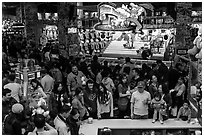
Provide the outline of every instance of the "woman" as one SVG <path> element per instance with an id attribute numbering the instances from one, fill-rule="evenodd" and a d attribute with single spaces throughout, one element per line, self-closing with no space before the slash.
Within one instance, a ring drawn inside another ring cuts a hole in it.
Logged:
<path id="1" fill-rule="evenodd" d="M 80 87 L 78 87 L 77 89 L 76 87 L 74 98 L 72 101 L 72 105 L 74 109 L 75 108 L 79 111 L 80 117 L 81 121 L 82 120 L 86 119 L 89 115 L 89 114 L 84 104 L 83 91 L 84 90 Z"/>
<path id="2" fill-rule="evenodd" d="M 54 86 L 54 87 L 51 93 L 50 97 L 48 101 L 48 106 L 50 113 L 51 116 L 52 114 L 54 119 L 57 115 L 59 111 L 64 104 L 66 104 L 70 103 L 69 100 L 68 96 L 65 92 L 65 90 L 62 84 L 63 83 L 56 83 Z"/>
<path id="3" fill-rule="evenodd" d="M 79 118 L 80 116 L 79 111 L 75 108 L 74 107 L 71 111 L 70 115 L 67 120 L 67 122 L 69 126 L 70 132 L 71 130 L 71 135 L 79 135 L 79 131 L 81 122 Z"/>
<path id="4" fill-rule="evenodd" d="M 99 87 L 99 93 L 97 99 L 97 108 L 98 118 L 107 119 L 111 117 L 113 117 L 113 98 L 111 92 L 109 92 L 103 84 L 100 84 Z"/>
<path id="5" fill-rule="evenodd" d="M 164 116 L 164 120 L 168 119 L 169 117 L 170 112 L 172 105 L 172 99 L 170 94 L 169 93 L 168 86 L 165 84 L 161 84 L 163 85 L 159 85 L 158 90 L 158 92 L 161 94 L 161 98 L 165 101 L 167 106 L 166 107 L 166 116 Z"/>
<path id="6" fill-rule="evenodd" d="M 118 102 L 119 114 L 119 118 L 123 118 L 129 116 L 130 116 L 130 99 L 131 93 L 129 92 L 128 94 L 127 90 L 128 92 L 128 85 L 127 83 L 128 79 L 127 75 L 124 74 L 121 78 L 121 81 L 119 85 L 118 86 L 119 98 Z"/>
<path id="7" fill-rule="evenodd" d="M 184 79 L 183 77 L 179 77 L 179 78 L 176 85 L 174 89 L 170 90 L 173 101 L 172 99 L 172 108 L 177 108 L 177 111 L 175 112 L 179 112 L 178 111 L 184 102 L 183 103 L 184 99 L 184 96 L 186 88 L 185 84 L 184 83 Z M 177 114 L 173 116 L 175 116 L 178 114 L 176 113 Z"/>
<path id="8" fill-rule="evenodd" d="M 47 96 L 43 90 L 43 88 L 40 82 L 36 79 L 32 79 L 31 82 L 30 82 L 33 89 L 33 92 L 30 93 L 31 96 L 30 107 L 37 107 L 37 104 L 43 100 L 44 101 L 46 101 L 47 97 Z M 41 104 L 41 106 L 45 106 L 47 104 Z"/>
<path id="9" fill-rule="evenodd" d="M 86 107 L 87 108 L 90 115 L 90 117 L 91 117 L 96 119 L 97 117 L 97 95 L 98 91 L 97 87 L 93 84 L 95 83 L 90 79 L 89 79 L 86 84 L 85 90 L 84 93 L 84 103 Z"/>
<path id="10" fill-rule="evenodd" d="M 154 92 L 155 94 L 158 90 L 158 78 L 154 75 L 152 75 L 151 81 L 151 85 L 150 83 L 148 90 L 151 95 L 151 98 L 153 98 Z"/>

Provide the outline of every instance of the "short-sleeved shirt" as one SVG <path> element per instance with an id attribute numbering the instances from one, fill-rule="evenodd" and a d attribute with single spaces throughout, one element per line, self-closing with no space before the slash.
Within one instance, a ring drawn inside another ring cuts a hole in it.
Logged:
<path id="1" fill-rule="evenodd" d="M 145 100 L 146 102 L 146 100 L 150 101 L 151 100 L 151 96 L 149 92 L 145 91 L 142 93 L 141 93 L 138 91 L 137 91 L 133 93 L 131 99 L 131 104 L 132 102 L 134 106 L 134 110 L 133 113 L 137 115 L 148 115 L 148 104 L 144 104 L 143 101 Z"/>
<path id="2" fill-rule="evenodd" d="M 73 74 L 72 72 L 68 74 L 67 81 L 67 86 L 70 86 L 71 89 L 76 89 L 78 87 L 82 87 L 82 82 L 81 78 L 85 76 L 81 71 L 78 71 L 78 75 Z"/>
<path id="3" fill-rule="evenodd" d="M 17 102 L 20 102 L 20 98 L 22 95 L 22 89 L 20 84 L 16 83 L 9 83 L 5 85 L 4 88 L 5 90 L 7 88 L 11 90 L 11 96 L 15 99 L 16 99 Z"/>

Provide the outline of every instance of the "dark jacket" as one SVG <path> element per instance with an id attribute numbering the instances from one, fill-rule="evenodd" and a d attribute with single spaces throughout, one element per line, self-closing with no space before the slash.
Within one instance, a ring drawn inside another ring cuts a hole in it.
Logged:
<path id="1" fill-rule="evenodd" d="M 67 122 L 69 126 L 70 132 L 71 130 L 71 135 L 79 135 L 79 127 L 80 129 L 79 119 L 77 119 L 77 120 L 72 117 L 72 115 L 70 115 L 67 120 Z"/>

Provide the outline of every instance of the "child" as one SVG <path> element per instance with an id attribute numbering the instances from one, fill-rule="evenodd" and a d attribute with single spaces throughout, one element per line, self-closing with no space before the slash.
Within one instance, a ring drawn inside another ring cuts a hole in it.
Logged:
<path id="1" fill-rule="evenodd" d="M 187 101 L 186 100 L 183 104 L 183 105 L 179 110 L 177 117 L 177 119 L 178 121 L 180 117 L 183 121 L 187 121 L 189 123 L 191 119 L 191 109 L 189 107 L 189 102 Z"/>
<path id="2" fill-rule="evenodd" d="M 159 113 L 159 120 L 162 125 L 163 123 L 163 118 L 162 114 L 164 109 L 165 109 L 166 105 L 166 102 L 161 98 L 161 94 L 157 92 L 154 94 L 154 97 L 151 102 L 151 106 L 152 106 L 154 110 L 153 119 L 152 123 L 156 123 L 155 122 L 157 118 L 157 113 Z"/>

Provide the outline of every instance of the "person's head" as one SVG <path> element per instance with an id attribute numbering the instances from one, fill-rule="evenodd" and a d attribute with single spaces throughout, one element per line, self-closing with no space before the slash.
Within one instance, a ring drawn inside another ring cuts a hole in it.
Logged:
<path id="1" fill-rule="evenodd" d="M 132 71 L 132 75 L 135 76 L 139 76 L 140 74 L 140 73 L 139 69 L 135 68 L 133 68 Z"/>
<path id="2" fill-rule="evenodd" d="M 154 97 L 154 98 L 156 101 L 160 101 L 161 99 L 161 94 L 159 92 L 155 92 Z"/>
<path id="3" fill-rule="evenodd" d="M 125 60 L 126 63 L 131 61 L 130 57 L 126 57 Z"/>
<path id="4" fill-rule="evenodd" d="M 153 75 L 152 76 L 152 80 L 150 80 L 154 83 L 158 82 L 157 76 Z"/>
<path id="5" fill-rule="evenodd" d="M 31 84 L 34 89 L 38 88 L 38 86 L 42 87 L 40 83 L 37 79 L 32 79 L 30 83 L 31 83 Z"/>
<path id="6" fill-rule="evenodd" d="M 59 112 L 64 118 L 68 118 L 70 114 L 72 108 L 70 107 L 72 106 L 65 105 L 63 106 L 62 107 Z"/>
<path id="7" fill-rule="evenodd" d="M 143 81 L 139 81 L 137 85 L 138 91 L 141 93 L 143 93 L 145 88 L 145 82 Z"/>
<path id="8" fill-rule="evenodd" d="M 161 66 L 163 62 L 161 61 L 163 60 L 157 60 L 156 62 L 158 66 Z"/>
<path id="9" fill-rule="evenodd" d="M 94 62 L 98 61 L 98 56 L 96 55 L 93 56 L 93 60 Z"/>
<path id="10" fill-rule="evenodd" d="M 5 89 L 3 89 L 2 94 L 2 100 L 7 101 L 9 101 L 11 97 L 11 90 L 7 88 Z"/>
<path id="11" fill-rule="evenodd" d="M 107 89 L 103 83 L 102 83 L 100 84 L 99 85 L 99 92 L 102 93 L 100 92 L 104 93 L 107 92 Z"/>
<path id="12" fill-rule="evenodd" d="M 83 89 L 81 87 L 77 87 L 75 91 L 75 96 L 76 96 L 81 99 L 83 96 Z"/>
<path id="13" fill-rule="evenodd" d="M 183 104 L 183 107 L 186 109 L 188 109 L 190 104 L 189 105 L 189 101 L 185 100 Z"/>
<path id="14" fill-rule="evenodd" d="M 9 82 L 14 82 L 16 77 L 16 75 L 12 73 L 13 74 L 9 74 L 8 78 Z"/>
<path id="15" fill-rule="evenodd" d="M 183 84 L 184 82 L 184 78 L 183 77 L 179 77 L 178 82 L 179 84 Z"/>
<path id="16" fill-rule="evenodd" d="M 72 72 L 75 74 L 79 73 L 78 72 L 78 67 L 75 65 L 73 65 L 72 68 Z"/>
<path id="17" fill-rule="evenodd" d="M 128 79 L 128 78 L 126 74 L 123 74 L 121 77 L 121 82 L 123 83 L 127 83 Z"/>
<path id="18" fill-rule="evenodd" d="M 105 60 L 104 62 L 104 66 L 108 66 L 108 61 Z"/>
<path id="19" fill-rule="evenodd" d="M 86 84 L 87 84 L 87 88 L 91 90 L 93 90 L 94 83 L 93 80 L 89 79 Z"/>
<path id="20" fill-rule="evenodd" d="M 36 128 L 40 129 L 44 127 L 45 125 L 45 118 L 42 114 L 38 114 L 34 116 L 34 123 Z"/>
<path id="21" fill-rule="evenodd" d="M 175 66 L 175 67 L 177 70 L 182 71 L 184 70 L 184 67 L 182 63 L 177 63 Z"/>
<path id="22" fill-rule="evenodd" d="M 58 82 L 60 83 L 55 83 L 54 86 L 53 91 L 54 93 L 58 93 L 58 94 L 62 91 L 63 87 L 62 83 Z"/>
<path id="23" fill-rule="evenodd" d="M 70 113 L 70 114 L 72 117 L 72 118 L 76 120 L 79 119 L 79 115 L 80 117 L 78 109 L 74 108 L 73 108 Z"/>
<path id="24" fill-rule="evenodd" d="M 169 92 L 169 90 L 167 84 L 160 84 L 158 88 L 158 91 L 161 95 L 163 93 L 164 94 L 168 94 Z"/>

